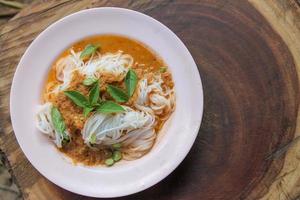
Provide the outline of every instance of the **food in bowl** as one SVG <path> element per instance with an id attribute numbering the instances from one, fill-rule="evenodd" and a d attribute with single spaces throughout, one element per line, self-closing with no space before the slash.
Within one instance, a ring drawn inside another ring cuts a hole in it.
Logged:
<path id="1" fill-rule="evenodd" d="M 161 129 L 174 110 L 175 106 L 175 96 L 174 85 L 171 73 L 162 59 L 142 43 L 126 37 L 115 35 L 99 35 L 86 38 L 76 43 L 62 52 L 53 64 L 49 72 L 42 94 L 42 99 L 36 116 L 38 129 L 52 139 L 58 150 L 72 159 L 74 163 L 81 163 L 85 165 L 105 165 L 110 166 L 121 160 L 134 160 L 142 157 L 151 150 Z"/>

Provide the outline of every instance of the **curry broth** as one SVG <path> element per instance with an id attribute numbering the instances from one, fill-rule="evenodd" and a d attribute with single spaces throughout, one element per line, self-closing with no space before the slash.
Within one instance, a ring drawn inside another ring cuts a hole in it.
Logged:
<path id="1" fill-rule="evenodd" d="M 166 66 L 160 57 L 159 57 L 153 52 L 142 44 L 134 40 L 120 36 L 112 35 L 102 35 L 98 36 L 93 36 L 82 40 L 76 43 L 62 53 L 54 63 L 49 73 L 44 90 L 44 94 L 45 94 L 49 87 L 53 87 L 61 83 L 56 78 L 55 64 L 59 59 L 68 55 L 71 48 L 76 52 L 81 51 L 89 44 L 99 44 L 100 48 L 99 52 L 103 54 L 108 52 L 113 53 L 121 50 L 124 54 L 129 54 L 134 58 L 134 63 L 132 67 L 136 72 L 139 79 L 143 78 L 145 74 L 154 74 L 158 72 L 162 66 Z M 111 156 L 111 153 L 109 149 L 93 149 L 84 144 L 80 131 L 83 127 L 86 120 L 82 113 L 82 109 L 78 107 L 69 99 L 65 96 L 63 92 L 59 92 L 58 94 L 47 98 L 47 100 L 43 94 L 43 101 L 49 101 L 60 110 L 66 124 L 67 128 L 70 133 L 72 138 L 70 143 L 64 146 L 59 150 L 71 158 L 74 163 L 81 163 L 87 165 L 96 165 L 103 164 L 105 159 Z M 76 71 L 73 75 L 69 90 L 76 90 L 87 96 L 90 88 L 85 86 L 82 83 L 85 77 Z M 172 88 L 173 88 L 173 81 L 170 72 L 161 73 L 165 84 Z M 163 126 L 164 122 L 158 118 L 155 128 L 157 134 L 159 129 Z M 137 95 L 135 93 L 132 98 Z M 130 101 L 126 105 L 130 105 Z"/>

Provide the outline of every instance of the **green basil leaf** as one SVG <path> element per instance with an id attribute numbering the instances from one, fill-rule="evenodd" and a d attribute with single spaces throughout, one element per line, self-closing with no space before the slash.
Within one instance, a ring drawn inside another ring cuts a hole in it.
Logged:
<path id="1" fill-rule="evenodd" d="M 64 94 L 68 97 L 78 106 L 83 108 L 89 106 L 89 103 L 85 96 L 80 93 L 81 92 L 75 91 L 64 91 Z"/>
<path id="2" fill-rule="evenodd" d="M 135 90 L 138 80 L 137 76 L 134 70 L 130 69 L 129 70 L 126 75 L 125 79 L 125 83 L 128 95 L 130 97 L 132 96 Z"/>
<path id="3" fill-rule="evenodd" d="M 84 117 L 87 117 L 90 112 L 93 111 L 94 108 L 92 107 L 84 107 L 83 112 Z"/>
<path id="4" fill-rule="evenodd" d="M 97 83 L 97 79 L 93 77 L 88 77 L 90 78 L 86 78 L 83 82 L 84 85 L 86 86 L 90 86 L 94 84 L 96 81 Z"/>
<path id="5" fill-rule="evenodd" d="M 92 105 L 96 104 L 98 101 L 100 93 L 99 87 L 99 83 L 97 80 L 96 82 L 90 91 L 89 96 L 89 103 Z"/>
<path id="6" fill-rule="evenodd" d="M 54 128 L 57 132 L 62 134 L 65 131 L 66 127 L 62 117 L 59 111 L 56 107 L 53 106 L 51 110 L 51 117 Z"/>
<path id="7" fill-rule="evenodd" d="M 112 101 L 103 101 L 100 106 L 97 107 L 97 112 L 108 114 L 111 113 L 116 113 L 125 111 L 125 109 L 120 105 Z"/>
<path id="8" fill-rule="evenodd" d="M 70 140 L 69 134 L 68 136 L 65 131 L 66 130 L 66 126 L 64 121 L 61 115 L 61 114 L 57 108 L 53 106 L 51 110 L 51 119 L 55 130 L 61 135 L 63 139 L 62 143 L 63 145 L 69 142 Z"/>
<path id="9" fill-rule="evenodd" d="M 82 52 L 81 51 L 80 58 L 83 59 L 90 56 L 96 52 L 99 47 L 99 45 L 88 44 Z"/>
<path id="10" fill-rule="evenodd" d="M 129 98 L 127 94 L 121 89 L 112 85 L 108 85 L 107 88 L 107 92 L 118 102 L 127 102 Z"/>
<path id="11" fill-rule="evenodd" d="M 160 67 L 160 72 L 163 73 L 167 71 L 167 67 Z"/>

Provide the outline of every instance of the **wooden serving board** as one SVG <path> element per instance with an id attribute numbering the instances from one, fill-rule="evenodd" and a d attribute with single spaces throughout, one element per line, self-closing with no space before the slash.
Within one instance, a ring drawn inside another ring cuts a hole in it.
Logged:
<path id="1" fill-rule="evenodd" d="M 260 199 L 291 200 L 300 198 L 300 143 L 297 138 L 300 134 L 300 121 L 298 117 L 299 95 L 299 83 L 297 75 L 300 69 L 300 9 L 298 0 L 194 0 L 183 1 L 159 0 L 127 1 L 63 0 L 59 1 L 38 1 L 24 9 L 8 23 L 4 26 L 0 34 L 0 99 L 1 133 L 0 139 L 1 149 L 6 154 L 11 167 L 11 171 L 25 199 L 37 200 L 50 199 L 83 199 L 87 198 L 69 192 L 52 184 L 37 172 L 23 154 L 16 140 L 11 125 L 9 111 L 9 93 L 14 71 L 22 55 L 33 39 L 53 22 L 67 15 L 83 9 L 102 6 L 114 6 L 128 8 L 139 11 L 151 16 L 165 24 L 179 36 L 189 49 L 195 60 L 202 78 L 204 93 L 204 114 L 200 132 L 192 149 L 181 165 L 168 177 L 156 185 L 142 192 L 121 199 L 193 200 L 198 199 L 209 200 Z"/>

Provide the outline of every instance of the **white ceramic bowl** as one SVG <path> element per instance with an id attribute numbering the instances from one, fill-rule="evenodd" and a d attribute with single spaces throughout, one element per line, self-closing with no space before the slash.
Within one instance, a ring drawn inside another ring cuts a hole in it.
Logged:
<path id="1" fill-rule="evenodd" d="M 25 52 L 18 66 L 14 76 L 10 97 L 10 109 L 13 128 L 18 141 L 27 158 L 38 171 L 48 179 L 59 186 L 70 191 L 83 195 L 97 197 L 114 197 L 132 194 L 143 190 L 157 183 L 173 171 L 182 161 L 189 151 L 196 138 L 201 122 L 203 110 L 203 94 L 201 80 L 195 63 L 190 53 L 177 36 L 165 26 L 149 16 L 130 10 L 118 8 L 97 8 L 84 10 L 68 16 L 51 25 L 36 38 Z M 171 118 L 163 129 L 157 143 L 149 153 L 136 161 L 124 162 L 109 168 L 105 167 L 93 167 L 75 166 L 65 160 L 63 156 L 57 151 L 52 142 L 35 128 L 35 113 L 37 105 L 40 104 L 41 90 L 48 72 L 52 63 L 59 54 L 71 44 L 83 38 L 97 34 L 115 34 L 124 35 L 142 42 L 150 47 L 161 56 L 170 68 L 175 82 L 176 100 L 176 108 Z"/>

